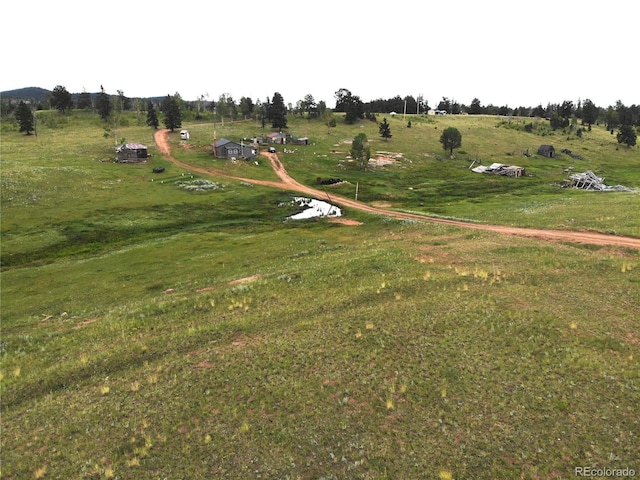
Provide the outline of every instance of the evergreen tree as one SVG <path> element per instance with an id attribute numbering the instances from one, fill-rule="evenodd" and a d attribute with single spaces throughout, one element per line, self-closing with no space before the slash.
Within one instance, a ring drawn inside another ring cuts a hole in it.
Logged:
<path id="1" fill-rule="evenodd" d="M 586 99 L 582 106 L 582 121 L 587 124 L 589 128 L 596 122 L 598 113 L 598 109 L 594 103 L 590 99 Z"/>
<path id="2" fill-rule="evenodd" d="M 34 123 L 34 117 L 30 107 L 23 101 L 20 101 L 16 110 L 15 115 L 20 127 L 19 132 L 25 132 L 28 136 L 35 130 Z"/>
<path id="3" fill-rule="evenodd" d="M 613 107 L 609 106 L 605 114 L 605 120 L 607 129 L 612 131 L 620 125 L 619 117 L 618 115 L 618 111 L 613 109 Z"/>
<path id="4" fill-rule="evenodd" d="M 545 116 L 545 111 L 544 107 L 540 104 L 532 110 L 531 114 L 535 117 L 539 117 L 541 118 Z"/>
<path id="5" fill-rule="evenodd" d="M 392 137 L 390 126 L 385 116 L 379 126 L 379 132 L 381 137 L 386 141 L 388 141 L 388 139 Z"/>
<path id="6" fill-rule="evenodd" d="M 287 122 L 286 113 L 287 113 L 283 98 L 281 94 L 277 92 L 275 92 L 271 102 L 269 111 L 270 117 L 272 124 L 272 128 L 278 129 L 282 129 L 287 128 Z"/>
<path id="7" fill-rule="evenodd" d="M 71 94 L 67 90 L 64 86 L 58 85 L 54 89 L 51 95 L 51 106 L 56 109 L 61 113 L 65 113 L 67 110 L 71 110 L 73 106 L 73 102 Z"/>
<path id="8" fill-rule="evenodd" d="M 352 146 L 350 150 L 350 154 L 353 160 L 357 162 L 360 167 L 364 170 L 367 168 L 369 160 L 371 156 L 370 148 L 367 144 L 367 139 L 366 134 L 360 133 L 352 140 Z"/>
<path id="9" fill-rule="evenodd" d="M 180 128 L 182 124 L 182 114 L 178 103 L 174 97 L 168 95 L 163 102 L 161 109 L 164 115 L 164 123 L 165 127 L 169 129 L 173 132 L 176 128 Z"/>
<path id="10" fill-rule="evenodd" d="M 152 101 L 148 101 L 147 108 L 147 125 L 152 127 L 156 130 L 159 126 L 159 122 L 156 110 Z"/>
<path id="11" fill-rule="evenodd" d="M 572 101 L 563 101 L 563 103 L 559 106 L 558 110 L 558 114 L 564 119 L 570 119 L 574 113 L 575 109 Z"/>
<path id="12" fill-rule="evenodd" d="M 617 135 L 617 139 L 618 143 L 625 144 L 630 147 L 635 146 L 637 141 L 637 134 L 635 128 L 631 125 L 626 124 L 621 126 Z"/>
<path id="13" fill-rule="evenodd" d="M 96 109 L 100 117 L 103 121 L 107 121 L 111 115 L 112 107 L 110 100 L 109 95 L 105 93 L 103 86 L 101 85 L 100 89 L 102 90 L 98 93 L 96 101 Z"/>
<path id="14" fill-rule="evenodd" d="M 349 124 L 353 124 L 359 119 L 364 119 L 364 105 L 358 96 L 353 95 L 349 90 L 343 88 L 335 92 L 336 104 L 335 112 L 345 112 L 345 123 Z"/>
<path id="15" fill-rule="evenodd" d="M 483 110 L 480 100 L 478 98 L 474 98 L 471 103 L 468 113 L 474 115 L 481 114 Z"/>
<path id="16" fill-rule="evenodd" d="M 451 156 L 453 154 L 453 149 L 461 147 L 462 143 L 462 138 L 461 134 L 457 128 L 453 127 L 447 127 L 443 132 L 440 138 L 440 142 L 445 150 L 449 151 Z"/>

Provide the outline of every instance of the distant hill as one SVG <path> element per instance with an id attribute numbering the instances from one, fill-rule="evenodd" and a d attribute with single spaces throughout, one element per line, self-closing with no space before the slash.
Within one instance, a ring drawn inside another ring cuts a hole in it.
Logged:
<path id="1" fill-rule="evenodd" d="M 38 87 L 27 87 L 18 89 L 0 92 L 0 98 L 5 99 L 27 100 L 37 102 L 43 102 L 52 92 L 49 90 Z"/>
<path id="2" fill-rule="evenodd" d="M 6 99 L 18 101 L 21 100 L 28 101 L 34 103 L 44 103 L 51 94 L 53 90 L 49 90 L 38 87 L 27 87 L 23 88 L 5 91 L 0 92 L 0 99 L 4 100 Z M 154 97 L 146 97 L 142 100 L 151 100 L 159 103 L 166 97 L 162 96 L 156 96 Z M 80 93 L 71 93 L 73 100 L 76 101 Z M 93 100 L 98 94 L 97 92 L 90 93 Z M 110 96 L 114 96 L 113 94 L 109 94 Z"/>

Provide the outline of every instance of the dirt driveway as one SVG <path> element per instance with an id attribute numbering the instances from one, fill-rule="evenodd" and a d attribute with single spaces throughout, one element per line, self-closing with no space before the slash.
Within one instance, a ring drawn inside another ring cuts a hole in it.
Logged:
<path id="1" fill-rule="evenodd" d="M 547 241 L 556 241 L 631 248 L 640 250 L 640 238 L 617 236 L 591 232 L 536 229 L 470 223 L 395 211 L 369 205 L 337 195 L 331 195 L 329 202 L 375 214 L 385 215 L 390 217 L 450 225 L 463 228 L 495 232 L 502 234 L 536 238 Z M 272 167 L 279 178 L 281 182 L 261 180 L 231 176 L 215 170 L 196 167 L 179 161 L 172 157 L 168 141 L 169 130 L 163 129 L 155 132 L 155 141 L 162 155 L 169 161 L 186 169 L 205 175 L 217 176 L 296 192 L 320 199 L 326 199 L 327 194 L 323 191 L 312 188 L 302 184 L 290 177 L 276 153 L 261 152 L 262 155 L 268 158 Z"/>

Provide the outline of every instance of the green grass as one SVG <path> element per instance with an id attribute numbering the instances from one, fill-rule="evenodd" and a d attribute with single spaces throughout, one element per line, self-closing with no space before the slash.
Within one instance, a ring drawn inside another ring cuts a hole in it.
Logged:
<path id="1" fill-rule="evenodd" d="M 640 379 L 638 322 L 640 299 L 640 256 L 638 251 L 554 243 L 345 211 L 347 217 L 364 222 L 357 228 L 320 221 L 284 221 L 293 212 L 287 192 L 211 177 L 225 187 L 205 194 L 182 191 L 174 182 L 192 174 L 161 159 L 149 139 L 151 132 L 131 119 L 121 130 L 128 140 L 149 143 L 153 157 L 150 165 L 120 165 L 98 161 L 112 156 L 113 140 L 103 139 L 100 123 L 76 113 L 41 127 L 38 138 L 23 137 L 5 125 L 2 135 L 2 361 L 2 478 L 572 478 L 574 466 L 638 468 Z M 528 143 L 562 143 L 496 126 L 496 118 L 414 119 L 411 130 L 399 119 L 389 119 L 394 137 L 387 143 L 377 139 L 375 125 L 340 126 L 326 136 L 326 127 L 293 119 L 291 127 L 316 143 L 281 156 L 293 177 L 313 186 L 317 177 L 343 177 L 351 184 L 326 190 L 348 195 L 359 181 L 361 201 L 389 203 L 395 208 L 496 223 L 638 234 L 637 194 L 567 191 L 551 187 L 565 161 L 506 157 L 505 153 Z M 627 186 L 638 187 L 637 150 L 616 149 L 604 132 L 594 130 L 592 137 L 571 140 L 567 148 L 591 153 L 584 164 Z M 210 124 L 193 124 L 189 150 L 172 135 L 173 154 L 181 160 L 252 178 L 276 178 L 266 164 L 226 163 L 209 157 Z M 361 172 L 331 151 L 364 129 L 377 150 L 403 153 L 404 161 L 375 171 Z M 535 172 L 536 178 L 504 179 L 469 173 L 468 162 L 478 155 L 486 163 L 509 158 Z M 451 122 L 463 129 L 463 155 L 442 160 L 436 133 Z M 253 122 L 232 124 L 216 126 L 218 139 L 259 134 Z M 153 165 L 166 165 L 166 174 L 151 174 Z"/>

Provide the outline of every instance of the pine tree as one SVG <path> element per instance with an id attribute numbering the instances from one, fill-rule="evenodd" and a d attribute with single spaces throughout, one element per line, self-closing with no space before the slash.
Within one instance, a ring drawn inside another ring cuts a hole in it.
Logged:
<path id="1" fill-rule="evenodd" d="M 64 113 L 68 110 L 71 110 L 73 106 L 73 102 L 71 94 L 67 90 L 64 86 L 58 85 L 54 89 L 51 95 L 51 103 L 52 107 L 57 109 L 60 113 Z"/>
<path id="2" fill-rule="evenodd" d="M 272 128 L 279 129 L 279 130 L 287 128 L 287 121 L 286 114 L 287 112 L 282 95 L 275 91 L 270 108 L 270 118 L 272 122 Z"/>
<path id="3" fill-rule="evenodd" d="M 594 103 L 590 99 L 586 99 L 583 104 L 582 109 L 582 117 L 583 123 L 586 123 L 590 129 L 592 125 L 596 122 L 598 113 L 598 109 Z"/>
<path id="4" fill-rule="evenodd" d="M 635 146 L 637 141 L 637 134 L 635 128 L 631 125 L 625 125 L 627 124 L 621 126 L 617 135 L 617 139 L 618 143 L 625 144 L 630 147 Z"/>
<path id="5" fill-rule="evenodd" d="M 381 137 L 386 141 L 390 138 L 392 137 L 390 126 L 386 118 L 383 118 L 383 121 L 380 123 L 379 128 L 379 132 Z"/>
<path id="6" fill-rule="evenodd" d="M 443 132 L 440 138 L 440 142 L 445 150 L 449 150 L 451 157 L 453 154 L 453 148 L 459 148 L 462 144 L 462 138 L 461 134 L 457 128 L 453 127 L 447 127 Z"/>
<path id="7" fill-rule="evenodd" d="M 363 170 L 365 170 L 371 157 L 371 153 L 370 148 L 367 144 L 368 141 L 365 133 L 360 133 L 352 140 L 352 146 L 350 150 L 350 154 L 353 160 L 357 162 Z"/>
<path id="8" fill-rule="evenodd" d="M 21 100 L 16 110 L 15 115 L 19 123 L 20 127 L 19 132 L 25 132 L 28 136 L 35 130 L 34 123 L 34 117 L 30 107 Z"/>
<path id="9" fill-rule="evenodd" d="M 107 121 L 111 115 L 112 107 L 109 95 L 106 94 L 104 89 L 101 84 L 101 90 L 97 97 L 96 102 L 96 109 L 100 117 L 103 121 Z"/>
<path id="10" fill-rule="evenodd" d="M 169 129 L 173 132 L 176 128 L 180 128 L 182 125 L 182 114 L 179 107 L 178 103 L 174 97 L 168 95 L 163 102 L 161 109 L 164 115 L 164 123 L 165 127 Z"/>
<path id="11" fill-rule="evenodd" d="M 147 108 L 147 125 L 152 127 L 156 130 L 158 128 L 159 124 L 158 116 L 152 101 L 148 101 Z"/>

